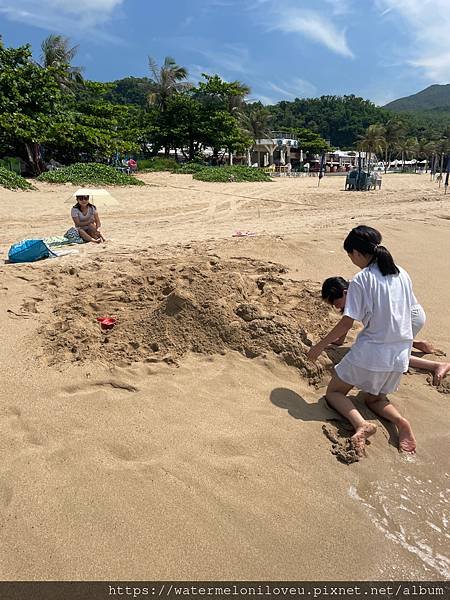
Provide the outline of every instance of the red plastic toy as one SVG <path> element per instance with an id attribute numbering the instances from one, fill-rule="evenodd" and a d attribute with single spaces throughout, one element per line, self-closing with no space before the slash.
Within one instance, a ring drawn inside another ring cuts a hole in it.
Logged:
<path id="1" fill-rule="evenodd" d="M 98 317 L 97 320 L 101 325 L 102 329 L 109 329 L 113 328 L 116 323 L 116 318 L 112 317 Z"/>

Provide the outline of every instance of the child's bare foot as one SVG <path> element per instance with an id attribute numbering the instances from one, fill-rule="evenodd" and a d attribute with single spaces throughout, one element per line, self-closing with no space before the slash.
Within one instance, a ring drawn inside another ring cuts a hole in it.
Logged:
<path id="1" fill-rule="evenodd" d="M 434 352 L 434 348 L 431 343 L 423 340 L 424 341 L 414 341 L 413 343 L 413 347 L 418 350 L 426 354 L 431 354 Z"/>
<path id="2" fill-rule="evenodd" d="M 365 453 L 365 448 L 366 440 L 371 436 L 376 433 L 377 427 L 376 425 L 365 421 L 356 431 L 356 432 L 350 439 L 352 445 L 358 456 L 362 457 Z"/>
<path id="3" fill-rule="evenodd" d="M 433 384 L 435 385 L 439 385 L 447 373 L 450 372 L 450 363 L 442 363 L 435 369 L 433 377 Z"/>
<path id="4" fill-rule="evenodd" d="M 399 437 L 399 450 L 408 453 L 415 453 L 416 447 L 416 441 L 410 425 L 406 419 L 402 418 L 398 423 L 396 423 L 398 429 Z"/>

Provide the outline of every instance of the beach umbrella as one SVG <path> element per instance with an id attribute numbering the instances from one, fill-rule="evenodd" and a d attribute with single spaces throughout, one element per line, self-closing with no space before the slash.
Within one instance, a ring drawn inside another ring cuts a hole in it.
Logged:
<path id="1" fill-rule="evenodd" d="M 448 185 L 449 183 L 450 165 L 450 155 L 448 155 L 447 158 L 446 179 L 445 177 L 445 195 L 447 192 Z"/>
<path id="2" fill-rule="evenodd" d="M 320 181 L 323 176 L 324 176 L 325 158 L 325 154 L 322 154 L 320 159 L 319 172 L 319 177 L 318 186 L 320 185 Z"/>
<path id="3" fill-rule="evenodd" d="M 70 197 L 65 200 L 65 203 L 69 203 L 76 204 L 76 195 L 85 195 L 89 196 L 89 201 L 97 207 L 103 208 L 105 207 L 118 205 L 119 203 L 116 198 L 111 195 L 109 191 L 102 189 L 80 188 L 73 193 Z"/>

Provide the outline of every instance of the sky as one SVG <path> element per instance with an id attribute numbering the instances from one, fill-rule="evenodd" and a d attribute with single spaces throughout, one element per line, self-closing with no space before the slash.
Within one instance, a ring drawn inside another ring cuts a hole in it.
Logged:
<path id="1" fill-rule="evenodd" d="M 250 100 L 260 100 L 265 104 L 305 97 L 352 94 L 369 99 L 379 105 L 418 92 L 433 83 L 450 83 L 450 53 L 448 49 L 448 33 L 450 29 L 450 0 L 323 0 L 316 2 L 303 0 L 0 0 L 0 33 L 6 46 L 18 46 L 30 42 L 35 58 L 39 59 L 41 41 L 51 33 L 66 35 L 72 44 L 80 46 L 73 65 L 84 67 L 84 77 L 99 81 L 111 81 L 128 76 L 149 76 L 148 57 L 153 57 L 160 65 L 167 55 L 188 69 L 190 81 L 197 82 L 203 73 L 217 74 L 227 81 L 242 81 L 251 87 Z"/>

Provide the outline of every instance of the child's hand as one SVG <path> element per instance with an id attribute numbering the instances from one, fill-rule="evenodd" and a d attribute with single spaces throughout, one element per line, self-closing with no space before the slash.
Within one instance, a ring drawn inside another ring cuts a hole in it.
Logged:
<path id="1" fill-rule="evenodd" d="M 335 341 L 331 343 L 336 346 L 340 346 L 344 344 L 345 343 L 346 335 L 346 333 L 339 338 L 335 340 Z"/>
<path id="2" fill-rule="evenodd" d="M 308 351 L 307 358 L 310 362 L 316 362 L 323 350 L 323 347 L 321 343 L 319 343 L 315 345 Z"/>

